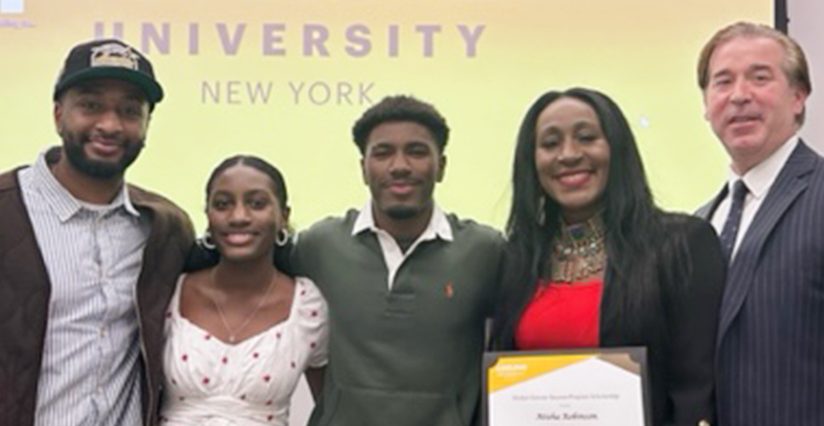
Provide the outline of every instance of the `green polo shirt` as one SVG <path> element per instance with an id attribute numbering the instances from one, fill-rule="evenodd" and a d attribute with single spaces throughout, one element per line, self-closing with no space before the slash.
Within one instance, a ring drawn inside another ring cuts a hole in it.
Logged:
<path id="1" fill-rule="evenodd" d="M 483 349 L 484 321 L 491 313 L 503 248 L 503 239 L 497 231 L 469 220 L 459 220 L 455 215 L 445 215 L 436 209 L 451 229 L 452 241 L 439 237 L 420 242 L 411 249 L 397 269 L 390 289 L 384 254 L 374 230 L 353 231 L 360 212 L 351 209 L 343 218 L 330 218 L 317 223 L 299 237 L 295 253 L 296 266 L 300 273 L 313 279 L 328 300 L 330 318 L 329 361 L 323 395 L 312 415 L 309 425 L 340 425 L 447 426 L 468 425 L 475 418 L 480 398 L 480 366 Z"/>

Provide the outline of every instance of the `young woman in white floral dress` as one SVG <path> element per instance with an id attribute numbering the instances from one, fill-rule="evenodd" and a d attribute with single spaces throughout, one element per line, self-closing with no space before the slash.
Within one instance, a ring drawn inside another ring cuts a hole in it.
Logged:
<path id="1" fill-rule="evenodd" d="M 289 240 L 287 229 L 289 211 L 285 183 L 279 171 L 264 160 L 249 156 L 236 156 L 223 161 L 212 173 L 206 186 L 208 226 L 206 245 L 215 249 L 220 257 L 215 266 L 181 276 L 167 312 L 165 331 L 164 365 L 166 378 L 160 421 L 162 425 L 222 426 L 227 425 L 288 425 L 290 398 L 301 375 L 305 372 L 313 396 L 322 388 L 322 368 L 326 362 L 327 330 L 327 310 L 325 302 L 315 285 L 305 277 L 290 277 L 272 264 L 276 250 L 286 250 Z"/>

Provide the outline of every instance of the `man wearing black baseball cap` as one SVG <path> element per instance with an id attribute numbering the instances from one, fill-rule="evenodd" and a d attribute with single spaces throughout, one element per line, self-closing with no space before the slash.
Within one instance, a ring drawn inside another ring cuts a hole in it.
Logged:
<path id="1" fill-rule="evenodd" d="M 65 90 L 85 80 L 107 78 L 118 79 L 129 82 L 139 87 L 145 93 L 146 99 L 151 107 L 162 100 L 164 94 L 162 88 L 155 78 L 152 64 L 138 51 L 118 40 L 112 39 L 105 39 L 85 43 L 75 46 L 70 52 L 56 83 L 54 93 L 54 101 L 58 100 Z"/>
<path id="2" fill-rule="evenodd" d="M 124 173 L 142 150 L 152 112 L 164 93 L 147 58 L 123 41 L 108 39 L 79 44 L 70 51 L 54 88 L 54 121 L 63 146 L 46 149 L 33 164 L 0 174 L 0 211 L 4 212 L 0 233 L 0 425 L 155 425 L 159 393 L 162 382 L 162 335 L 166 306 L 193 239 L 193 229 L 187 215 L 168 200 L 125 182 Z"/>

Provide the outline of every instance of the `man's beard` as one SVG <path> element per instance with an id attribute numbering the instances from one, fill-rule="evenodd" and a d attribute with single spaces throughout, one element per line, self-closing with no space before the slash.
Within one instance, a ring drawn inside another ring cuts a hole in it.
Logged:
<path id="1" fill-rule="evenodd" d="M 60 133 L 63 140 L 63 149 L 69 162 L 74 168 L 82 173 L 94 178 L 103 179 L 108 179 L 121 176 L 125 171 L 136 159 L 144 146 L 143 140 L 135 142 L 121 142 L 124 148 L 124 151 L 120 159 L 114 162 L 95 160 L 89 159 L 84 150 L 89 138 L 84 135 L 73 134 L 69 132 L 64 131 Z"/>

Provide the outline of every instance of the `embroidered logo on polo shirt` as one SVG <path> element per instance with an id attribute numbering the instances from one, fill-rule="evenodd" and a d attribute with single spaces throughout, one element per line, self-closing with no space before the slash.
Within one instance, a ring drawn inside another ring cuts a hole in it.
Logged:
<path id="1" fill-rule="evenodd" d="M 445 296 L 449 299 L 453 298 L 454 294 L 454 288 L 452 282 L 450 281 L 445 284 L 444 288 L 444 292 Z"/>

